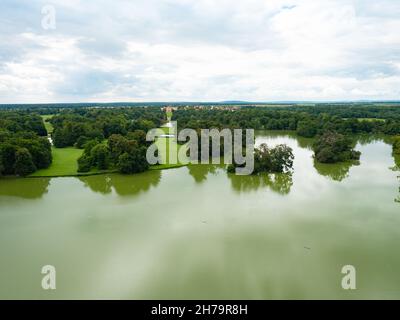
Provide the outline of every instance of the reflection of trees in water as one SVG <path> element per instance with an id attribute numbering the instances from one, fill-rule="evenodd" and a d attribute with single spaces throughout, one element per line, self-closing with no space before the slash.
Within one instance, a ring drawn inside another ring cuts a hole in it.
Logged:
<path id="1" fill-rule="evenodd" d="M 312 150 L 313 145 L 315 141 L 315 138 L 308 138 L 297 136 L 296 135 L 296 139 L 299 147 L 305 149 Z"/>
<path id="2" fill-rule="evenodd" d="M 289 193 L 293 184 L 292 174 L 288 173 L 282 173 L 280 174 L 264 174 L 243 176 L 243 175 L 228 174 L 228 176 L 231 181 L 231 185 L 234 190 L 238 192 L 247 192 L 256 191 L 262 188 L 268 188 L 273 191 L 280 194 L 285 195 Z"/>
<path id="3" fill-rule="evenodd" d="M 400 154 L 394 154 L 395 167 L 396 170 L 400 171 Z"/>
<path id="4" fill-rule="evenodd" d="M 351 167 L 355 165 L 359 165 L 361 163 L 358 161 L 350 161 L 338 163 L 331 164 L 319 163 L 318 161 L 314 160 L 314 167 L 319 174 L 323 176 L 327 177 L 335 181 L 341 181 L 349 176 L 349 171 Z"/>
<path id="5" fill-rule="evenodd" d="M 206 164 L 192 164 L 187 166 L 189 173 L 194 179 L 196 183 L 200 183 L 204 182 L 209 174 L 215 174 L 219 168 L 223 168 L 226 166 L 223 164 L 218 165 Z"/>
<path id="6" fill-rule="evenodd" d="M 111 177 L 108 175 L 96 175 L 94 176 L 89 176 L 79 177 L 79 180 L 83 182 L 85 186 L 90 188 L 93 191 L 99 193 L 106 194 L 111 193 L 112 187 L 111 181 Z"/>
<path id="7" fill-rule="evenodd" d="M 400 154 L 393 154 L 395 163 L 395 167 L 393 169 L 396 171 L 400 172 Z M 396 197 L 395 201 L 400 203 L 400 186 L 399 189 L 399 194 L 397 198 Z M 399 174 L 398 179 L 400 179 L 400 175 Z"/>
<path id="8" fill-rule="evenodd" d="M 142 192 L 147 192 L 150 188 L 158 185 L 161 180 L 161 170 L 150 170 L 143 173 L 131 175 L 121 175 L 117 174 L 113 175 L 101 175 L 82 177 L 79 178 L 83 183 L 93 191 L 105 194 L 111 193 L 113 187 L 117 195 L 124 196 L 133 196 L 138 194 Z"/>
<path id="9" fill-rule="evenodd" d="M 50 183 L 50 178 L 12 178 L 8 179 L 0 179 L 0 196 L 11 196 L 28 199 L 33 199 L 42 197 L 46 193 L 48 192 L 48 187 Z"/>
<path id="10" fill-rule="evenodd" d="M 391 137 L 387 135 L 381 134 L 374 134 L 370 135 L 358 135 L 356 136 L 356 140 L 361 146 L 367 145 L 371 143 L 383 141 L 383 142 L 391 145 L 392 143 Z"/>

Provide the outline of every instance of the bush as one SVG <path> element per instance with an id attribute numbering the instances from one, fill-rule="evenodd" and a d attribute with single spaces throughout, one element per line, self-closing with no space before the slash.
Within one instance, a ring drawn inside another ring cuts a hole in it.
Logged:
<path id="1" fill-rule="evenodd" d="M 315 158 L 318 162 L 325 163 L 334 163 L 347 161 L 352 160 L 359 160 L 361 153 L 353 149 L 352 143 L 351 139 L 343 135 L 333 131 L 326 131 L 323 135 L 319 136 L 314 144 L 314 154 Z"/>
<path id="2" fill-rule="evenodd" d="M 310 138 L 315 136 L 317 133 L 317 126 L 315 122 L 311 121 L 299 121 L 297 125 L 297 134 L 301 136 Z"/>
<path id="3" fill-rule="evenodd" d="M 119 171 L 124 174 L 144 172 L 149 169 L 149 165 L 146 158 L 146 147 L 141 147 L 132 149 L 130 153 L 126 152 L 119 156 L 117 166 Z"/>
<path id="4" fill-rule="evenodd" d="M 292 170 L 294 157 L 292 149 L 288 146 L 283 144 L 279 145 L 274 148 L 270 148 L 265 144 L 261 144 L 260 147 L 254 150 L 254 169 L 253 174 L 264 173 L 279 173 L 288 172 Z M 231 173 L 235 172 L 235 168 L 240 167 L 244 167 L 246 164 L 240 165 L 234 163 L 228 166 L 227 171 Z"/>
<path id="5" fill-rule="evenodd" d="M 36 168 L 33 162 L 31 154 L 29 153 L 28 149 L 24 148 L 21 148 L 16 151 L 15 158 L 15 162 L 14 171 L 16 175 L 22 176 L 26 176 L 36 171 Z"/>
<path id="6" fill-rule="evenodd" d="M 90 156 L 92 160 L 92 165 L 97 166 L 98 169 L 103 170 L 108 169 L 110 162 L 110 156 L 109 151 L 107 146 L 103 144 L 98 144 L 92 148 L 90 152 Z"/>
<path id="7" fill-rule="evenodd" d="M 90 140 L 88 137 L 84 136 L 80 136 L 77 140 L 75 144 L 75 147 L 81 149 L 83 149 L 85 144 Z"/>
<path id="8" fill-rule="evenodd" d="M 78 160 L 78 172 L 89 172 L 92 166 L 92 160 L 90 156 L 86 155 L 82 155 Z"/>

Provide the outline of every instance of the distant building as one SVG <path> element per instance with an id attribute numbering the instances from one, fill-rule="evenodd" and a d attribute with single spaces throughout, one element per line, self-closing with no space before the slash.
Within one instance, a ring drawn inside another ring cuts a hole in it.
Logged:
<path id="1" fill-rule="evenodd" d="M 177 109 L 176 107 L 169 106 L 165 106 L 167 107 L 162 107 L 161 110 L 165 112 L 169 112 L 168 113 L 178 110 Z"/>

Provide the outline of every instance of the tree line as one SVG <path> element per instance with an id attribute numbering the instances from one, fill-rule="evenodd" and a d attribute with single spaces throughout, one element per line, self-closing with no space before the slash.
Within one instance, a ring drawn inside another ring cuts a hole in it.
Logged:
<path id="1" fill-rule="evenodd" d="M 343 107 L 338 111 L 331 107 L 305 108 L 298 107 L 294 108 L 286 107 L 277 108 L 267 107 L 260 107 L 246 108 L 244 107 L 238 110 L 215 110 L 208 108 L 199 110 L 195 109 L 178 109 L 174 114 L 174 120 L 178 120 L 178 128 L 251 128 L 257 130 L 287 130 L 296 131 L 300 136 L 307 137 L 313 137 L 327 131 L 335 131 L 342 134 L 379 133 L 393 135 L 400 134 L 400 108 L 390 109 L 390 113 L 385 109 L 379 108 L 378 111 L 371 107 L 374 111 L 370 111 L 367 107 L 355 109 L 347 109 Z M 364 118 L 373 114 L 374 118 Z"/>

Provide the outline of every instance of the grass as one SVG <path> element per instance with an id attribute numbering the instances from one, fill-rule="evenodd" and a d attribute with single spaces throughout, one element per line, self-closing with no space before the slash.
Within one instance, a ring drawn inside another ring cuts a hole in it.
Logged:
<path id="1" fill-rule="evenodd" d="M 79 149 L 71 147 L 63 148 L 57 148 L 53 147 L 52 149 L 53 161 L 49 168 L 39 170 L 33 173 L 30 177 L 56 177 L 69 176 L 90 175 L 113 172 L 109 170 L 102 171 L 94 169 L 89 172 L 85 173 L 77 173 L 78 166 L 77 162 L 78 158 L 82 155 L 84 149 Z"/>
<path id="2" fill-rule="evenodd" d="M 46 121 L 46 120 L 50 119 L 55 115 L 43 115 L 41 116 L 42 118 L 46 129 L 49 135 L 50 134 L 52 133 L 54 129 L 51 123 Z"/>
<path id="3" fill-rule="evenodd" d="M 83 150 L 71 147 L 63 148 L 57 148 L 53 147 L 52 149 L 53 161 L 49 168 L 38 170 L 30 176 L 59 176 L 76 175 L 78 167 L 77 163 L 77 159 L 82 155 Z"/>

